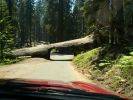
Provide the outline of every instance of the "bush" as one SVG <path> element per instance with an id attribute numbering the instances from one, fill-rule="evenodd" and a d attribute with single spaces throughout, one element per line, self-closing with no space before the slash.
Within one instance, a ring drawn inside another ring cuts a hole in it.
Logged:
<path id="1" fill-rule="evenodd" d="M 132 57 L 133 55 L 133 51 L 129 53 Z"/>
<path id="2" fill-rule="evenodd" d="M 97 56 L 101 48 L 97 48 L 92 50 L 91 50 L 82 54 L 76 55 L 78 56 L 73 59 L 74 64 L 75 64 L 79 67 L 86 67 L 90 64 L 91 64 L 92 59 L 96 58 L 94 57 Z"/>
<path id="3" fill-rule="evenodd" d="M 0 65 L 4 65 L 16 63 L 24 59 L 25 58 L 18 58 L 14 59 L 4 58 L 0 61 Z"/>
<path id="4" fill-rule="evenodd" d="M 108 85 L 112 90 L 116 91 L 120 91 L 121 94 L 125 94 L 128 96 L 133 96 L 133 92 L 131 92 L 133 89 L 133 69 L 133 47 L 129 47 L 123 47 L 123 50 L 121 47 L 121 49 L 117 47 L 113 47 L 109 48 L 110 47 L 105 47 L 101 49 L 98 48 L 94 49 L 82 54 L 80 54 L 76 57 L 75 57 L 73 61 L 76 66 L 79 70 L 84 70 L 84 69 L 90 73 L 91 71 L 91 75 L 92 76 L 88 77 L 94 80 L 97 80 L 102 83 Z M 93 62 L 93 66 L 87 66 L 92 63 L 95 56 L 96 58 L 96 55 L 99 59 L 98 58 L 94 64 Z M 85 74 L 87 74 L 86 72 Z"/>
<path id="5" fill-rule="evenodd" d="M 128 80 L 129 82 L 130 80 L 133 84 L 133 78 L 132 80 L 133 72 L 133 56 L 124 56 L 121 58 L 120 59 L 118 62 L 118 64 L 121 70 L 121 77 L 122 77 Z"/>
<path id="6" fill-rule="evenodd" d="M 122 92 L 124 94 L 126 94 L 130 96 L 133 96 L 133 92 L 129 92 L 133 89 L 132 83 L 133 85 L 133 77 L 132 79 L 133 73 L 133 56 L 122 56 L 122 57 L 118 59 L 118 61 L 114 64 L 110 70 L 110 71 L 107 72 L 105 76 L 106 77 L 106 81 L 105 83 L 109 85 L 113 90 L 118 91 L 120 89 L 122 89 L 121 93 Z M 112 81 L 109 81 L 110 80 Z"/>

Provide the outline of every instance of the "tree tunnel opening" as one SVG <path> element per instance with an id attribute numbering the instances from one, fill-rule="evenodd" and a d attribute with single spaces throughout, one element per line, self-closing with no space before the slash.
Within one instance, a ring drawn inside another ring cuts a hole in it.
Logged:
<path id="1" fill-rule="evenodd" d="M 72 60 L 74 57 L 74 55 L 71 49 L 71 48 L 66 47 L 68 48 L 63 47 L 61 48 L 54 48 L 50 50 L 50 60 L 55 61 L 72 61 Z"/>

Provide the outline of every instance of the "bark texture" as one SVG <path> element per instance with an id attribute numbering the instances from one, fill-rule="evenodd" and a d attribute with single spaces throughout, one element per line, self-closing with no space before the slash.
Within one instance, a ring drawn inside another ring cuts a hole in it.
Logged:
<path id="1" fill-rule="evenodd" d="M 9 57 L 13 57 L 26 56 L 38 57 L 42 57 L 48 59 L 50 58 L 50 51 L 54 48 L 61 48 L 66 47 L 64 48 L 83 45 L 88 44 L 93 44 L 94 41 L 92 33 L 91 35 L 84 37 L 85 38 L 76 39 L 68 41 L 67 41 L 56 43 L 51 44 L 47 45 L 39 45 L 35 47 L 25 48 L 13 50 L 10 54 L 6 55 Z"/>

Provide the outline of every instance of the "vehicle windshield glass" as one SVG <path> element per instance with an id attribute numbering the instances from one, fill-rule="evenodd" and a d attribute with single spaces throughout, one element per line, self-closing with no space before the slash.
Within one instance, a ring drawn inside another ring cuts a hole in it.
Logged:
<path id="1" fill-rule="evenodd" d="M 80 92 L 104 95 L 111 95 L 126 98 L 133 98 L 133 78 L 132 80 L 133 72 L 133 0 L 0 0 L 0 89 L 6 89 L 5 84 L 15 82 L 12 88 L 11 88 L 9 84 L 10 90 L 17 87 L 18 89 L 23 91 L 23 87 L 27 86 L 25 91 L 28 89 L 35 88 L 36 91 L 36 84 L 41 91 L 45 89 L 51 91 L 52 89 L 55 91 L 64 90 L 74 90 L 70 92 Z M 21 85 L 17 85 L 21 83 Z"/>

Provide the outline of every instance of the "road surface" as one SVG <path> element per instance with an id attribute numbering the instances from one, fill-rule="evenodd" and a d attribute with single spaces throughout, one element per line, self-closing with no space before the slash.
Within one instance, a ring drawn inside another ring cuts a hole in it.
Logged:
<path id="1" fill-rule="evenodd" d="M 42 58 L 32 58 L 28 59 L 16 64 L 8 65 L 0 67 L 0 78 L 17 78 L 34 79 L 51 80 L 55 80 L 67 82 L 72 81 L 79 81 L 90 82 L 83 76 L 75 70 L 70 60 L 73 58 L 73 55 L 52 55 L 51 57 L 52 61 L 48 61 Z"/>

